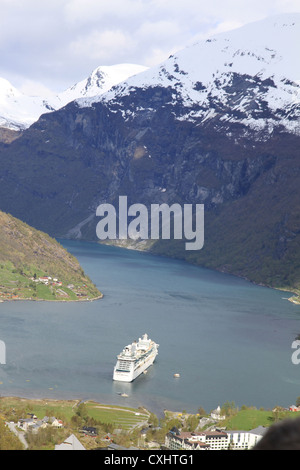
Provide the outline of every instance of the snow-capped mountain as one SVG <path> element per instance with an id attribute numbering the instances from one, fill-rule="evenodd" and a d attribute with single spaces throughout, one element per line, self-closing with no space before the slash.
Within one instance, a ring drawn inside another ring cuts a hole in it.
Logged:
<path id="1" fill-rule="evenodd" d="M 235 30 L 214 36 L 180 51 L 158 66 L 130 78 L 99 98 L 98 101 L 104 101 L 112 107 L 115 102 L 118 108 L 124 102 L 122 112 L 126 119 L 142 110 L 141 106 L 132 110 L 128 105 L 126 96 L 133 96 L 137 91 L 157 87 L 172 89 L 172 96 L 169 103 L 174 109 L 177 119 L 197 122 L 202 124 L 211 119 L 218 119 L 223 128 L 229 123 L 237 123 L 248 126 L 253 130 L 272 132 L 273 126 L 281 126 L 291 132 L 299 133 L 300 73 L 299 47 L 300 41 L 300 14 L 287 14 L 273 17 L 247 25 Z M 80 106 L 89 106 L 95 100 L 88 99 L 77 101 Z"/>
<path id="2" fill-rule="evenodd" d="M 46 100 L 41 97 L 33 97 L 23 94 L 10 84 L 6 79 L 0 78 L 0 126 L 14 130 L 20 130 L 29 127 L 42 113 L 49 112 L 54 110 L 53 106 Z"/>
<path id="3" fill-rule="evenodd" d="M 95 69 L 88 78 L 77 83 L 63 92 L 57 95 L 58 102 L 55 105 L 59 107 L 65 106 L 66 104 L 79 98 L 86 98 L 98 96 L 106 92 L 114 86 L 130 77 L 147 70 L 146 67 L 134 64 L 119 64 L 112 66 L 101 66 Z"/>
<path id="4" fill-rule="evenodd" d="M 133 75 L 146 70 L 146 67 L 133 64 L 121 64 L 112 66 L 101 66 L 95 69 L 87 79 L 81 81 L 62 92 L 57 94 L 54 93 L 45 97 L 37 96 L 29 96 L 22 93 L 9 83 L 6 79 L 0 78 L 0 127 L 3 127 L 15 130 L 25 129 L 37 120 L 42 114 L 56 110 L 64 106 L 75 99 L 85 97 L 94 97 L 106 92 L 115 85 Z"/>

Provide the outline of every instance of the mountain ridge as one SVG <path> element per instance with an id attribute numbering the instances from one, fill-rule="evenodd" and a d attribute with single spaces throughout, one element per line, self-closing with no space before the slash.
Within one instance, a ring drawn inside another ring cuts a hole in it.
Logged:
<path id="1" fill-rule="evenodd" d="M 79 82 L 59 93 L 52 93 L 45 96 L 33 96 L 22 93 L 7 80 L 0 77 L 0 127 L 16 131 L 24 130 L 37 121 L 42 114 L 55 111 L 63 107 L 70 102 L 81 97 L 92 97 L 107 92 L 109 89 L 130 76 L 140 72 L 146 70 L 146 67 L 134 64 L 120 64 L 112 66 L 100 66 L 93 70 L 91 74 L 85 79 Z"/>

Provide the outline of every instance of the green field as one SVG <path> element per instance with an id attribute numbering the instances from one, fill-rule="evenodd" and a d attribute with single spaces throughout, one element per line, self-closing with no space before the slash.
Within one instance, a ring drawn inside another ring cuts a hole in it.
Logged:
<path id="1" fill-rule="evenodd" d="M 143 410 L 107 405 L 102 405 L 91 402 L 86 403 L 88 414 L 96 420 L 106 424 L 110 424 L 114 425 L 114 427 L 123 429 L 128 430 L 135 426 L 137 426 L 142 423 L 148 421 L 149 414 Z"/>
<path id="2" fill-rule="evenodd" d="M 13 419 L 14 415 L 17 417 L 26 417 L 27 413 L 32 413 L 36 415 L 38 419 L 42 419 L 45 415 L 49 417 L 54 416 L 64 422 L 70 422 L 72 417 L 76 414 L 77 406 L 79 402 L 75 400 L 68 400 L 64 401 L 60 400 L 32 400 L 10 397 L 2 397 L 0 400 L 0 412 Z M 104 424 L 112 424 L 115 428 L 119 428 L 125 430 L 131 430 L 134 426 L 138 426 L 148 421 L 149 415 L 145 410 L 136 409 L 124 407 L 105 405 L 93 402 L 85 402 L 85 408 L 89 417 Z"/>
<path id="3" fill-rule="evenodd" d="M 277 412 L 269 410 L 259 410 L 255 408 L 247 408 L 240 410 L 233 416 L 227 419 L 220 424 L 220 426 L 224 427 L 228 430 L 241 430 L 248 431 L 255 428 L 259 426 L 269 427 L 279 420 L 288 419 L 293 419 L 300 416 L 300 412 L 291 412 L 284 410 Z"/>
<path id="4" fill-rule="evenodd" d="M 93 286 L 77 282 L 71 285 L 75 286 L 71 289 L 67 286 L 67 282 L 64 282 L 62 286 L 54 285 L 50 282 L 48 286 L 41 282 L 35 282 L 31 279 L 34 275 L 37 278 L 45 276 L 45 273 L 34 266 L 25 266 L 18 269 L 10 262 L 2 262 L 0 265 L 0 299 L 5 300 L 27 299 L 38 300 L 63 300 L 72 301 L 90 299 L 96 298 L 100 293 Z"/>

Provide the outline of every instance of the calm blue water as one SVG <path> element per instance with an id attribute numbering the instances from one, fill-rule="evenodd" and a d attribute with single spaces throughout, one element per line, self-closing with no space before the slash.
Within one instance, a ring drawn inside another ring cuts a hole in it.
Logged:
<path id="1" fill-rule="evenodd" d="M 0 339 L 6 343 L 7 365 L 0 365 L 0 394 L 44 398 L 80 398 L 115 404 L 144 405 L 158 414 L 164 409 L 195 411 L 201 406 L 208 411 L 227 401 L 234 401 L 237 406 L 245 405 L 269 408 L 278 405 L 287 406 L 294 403 L 300 392 L 300 367 L 291 363 L 291 343 L 300 331 L 300 306 L 295 306 L 286 300 L 287 294 L 258 286 L 232 276 L 189 265 L 183 262 L 118 248 L 83 242 L 69 241 L 62 244 L 77 257 L 86 272 L 105 296 L 101 301 L 80 303 L 14 302 L 0 304 Z M 124 346 L 146 332 L 160 345 L 159 355 L 147 375 L 143 375 L 131 384 L 112 382 L 112 373 L 117 355 Z M 175 380 L 173 374 L 178 372 L 182 376 Z M 119 397 L 122 392 L 129 394 L 128 398 Z"/>

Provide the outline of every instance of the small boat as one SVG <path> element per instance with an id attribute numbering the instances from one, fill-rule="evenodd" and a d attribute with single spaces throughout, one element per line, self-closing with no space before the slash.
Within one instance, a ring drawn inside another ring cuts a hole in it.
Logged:
<path id="1" fill-rule="evenodd" d="M 174 376 L 175 378 L 179 378 L 180 376 L 180 374 L 179 373 L 175 373 Z"/>
<path id="2" fill-rule="evenodd" d="M 125 393 L 121 393 L 121 396 L 123 397 L 127 397 L 129 396 Z"/>

